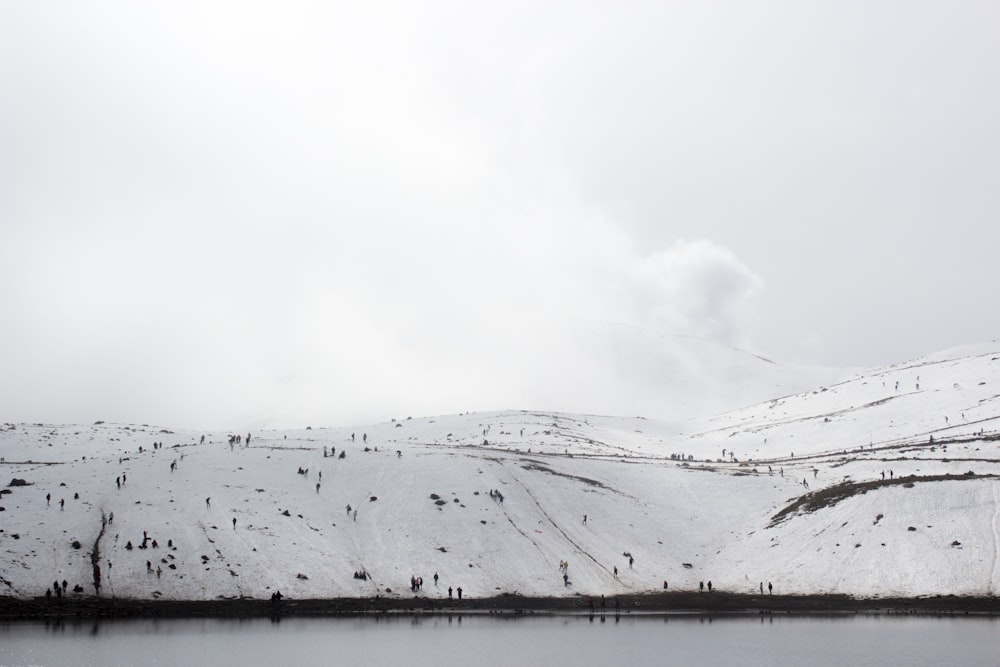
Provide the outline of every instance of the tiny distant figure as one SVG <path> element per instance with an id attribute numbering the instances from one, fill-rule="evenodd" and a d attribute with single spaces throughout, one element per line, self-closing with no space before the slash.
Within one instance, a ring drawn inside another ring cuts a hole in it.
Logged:
<path id="1" fill-rule="evenodd" d="M 108 523 L 111 524 L 113 523 L 114 516 L 114 512 L 110 512 L 108 520 Z"/>
<path id="2" fill-rule="evenodd" d="M 566 573 L 563 574 L 564 586 L 568 587 L 568 574 Z"/>
<path id="3" fill-rule="evenodd" d="M 617 566 L 614 566 L 614 577 L 617 578 L 618 576 L 618 570 Z"/>
<path id="4" fill-rule="evenodd" d="M 248 431 L 248 433 L 246 437 L 246 445 L 249 446 L 251 439 L 251 435 Z"/>
<path id="5" fill-rule="evenodd" d="M 206 502 L 206 506 L 210 507 L 210 497 L 206 497 L 205 502 Z"/>
<path id="6" fill-rule="evenodd" d="M 435 586 L 439 585 L 438 584 L 438 580 L 439 578 L 438 573 L 435 572 L 433 576 L 433 578 Z"/>
<path id="7" fill-rule="evenodd" d="M 357 518 L 357 512 L 356 508 L 353 512 L 353 521 L 356 522 Z"/>
<path id="8" fill-rule="evenodd" d="M 49 506 L 50 505 L 51 495 L 52 494 L 48 493 L 46 495 L 47 506 Z"/>
<path id="9" fill-rule="evenodd" d="M 585 513 L 583 516 L 583 524 L 586 524 L 587 522 L 587 516 Z"/>
<path id="10" fill-rule="evenodd" d="M 763 582 L 760 582 L 760 593 L 763 594 L 763 590 L 764 586 L 763 587 Z"/>
<path id="11" fill-rule="evenodd" d="M 456 590 L 457 591 L 458 599 L 461 600 L 463 591 L 462 587 L 459 586 Z"/>
<path id="12" fill-rule="evenodd" d="M 60 509 L 63 510 L 65 501 L 64 499 L 60 499 Z"/>
<path id="13" fill-rule="evenodd" d="M 704 581 L 700 581 L 699 584 L 699 590 L 700 592 L 704 590 Z"/>
<path id="14" fill-rule="evenodd" d="M 366 443 L 367 441 L 367 435 L 365 432 L 363 435 L 363 442 Z"/>
<path id="15" fill-rule="evenodd" d="M 321 485 L 318 481 L 316 484 L 316 493 L 319 494 Z"/>
<path id="16" fill-rule="evenodd" d="M 350 515 L 352 509 L 350 504 L 349 503 L 346 507 L 346 511 L 347 515 Z"/>
<path id="17" fill-rule="evenodd" d="M 769 594 L 773 594 L 773 587 L 771 582 L 768 582 L 768 592 Z"/>
<path id="18" fill-rule="evenodd" d="M 318 479 L 321 480 L 322 478 L 322 471 L 319 471 L 318 475 Z"/>
<path id="19" fill-rule="evenodd" d="M 629 564 L 630 570 L 632 567 L 634 562 L 634 558 L 631 556 L 629 556 Z"/>
<path id="20" fill-rule="evenodd" d="M 234 517 L 232 520 L 234 530 L 236 529 L 237 519 Z"/>
<path id="21" fill-rule="evenodd" d="M 453 597 L 453 590 L 451 586 L 449 586 L 448 591 L 448 595 L 449 599 L 452 599 Z"/>
<path id="22" fill-rule="evenodd" d="M 162 570 L 160 566 L 157 566 L 156 571 L 156 575 L 159 580 L 160 576 L 161 578 Z"/>
<path id="23" fill-rule="evenodd" d="M 818 469 L 813 469 L 814 475 L 814 479 L 818 478 Z"/>
<path id="24" fill-rule="evenodd" d="M 707 586 L 708 592 L 710 592 L 711 594 L 713 587 L 712 583 L 710 580 L 707 582 Z"/>
<path id="25" fill-rule="evenodd" d="M 204 444 L 205 440 L 205 436 L 203 435 L 201 435 L 200 440 L 200 444 Z"/>
<path id="26" fill-rule="evenodd" d="M 121 479 L 120 477 L 116 477 L 116 485 L 119 490 L 121 487 Z"/>
<path id="27" fill-rule="evenodd" d="M 890 469 L 890 479 L 892 479 L 894 475 L 893 470 Z"/>
<path id="28" fill-rule="evenodd" d="M 885 470 L 881 471 L 881 479 L 884 480 L 885 478 Z"/>
<path id="29" fill-rule="evenodd" d="M 665 579 L 663 582 L 663 589 L 666 590 L 668 589 L 668 583 Z"/>
<path id="30" fill-rule="evenodd" d="M 782 478 L 783 478 L 783 467 L 779 468 L 779 473 Z"/>

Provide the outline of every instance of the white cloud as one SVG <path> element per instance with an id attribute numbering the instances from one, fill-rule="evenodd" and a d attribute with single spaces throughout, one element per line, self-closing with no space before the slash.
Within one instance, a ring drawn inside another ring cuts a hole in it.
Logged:
<path id="1" fill-rule="evenodd" d="M 747 345 L 747 320 L 752 314 L 752 301 L 763 288 L 763 280 L 729 250 L 705 239 L 690 241 L 679 239 L 666 250 L 653 253 L 637 262 L 635 274 L 640 313 L 644 320 L 660 330 L 701 336 L 737 346 Z"/>
<path id="2" fill-rule="evenodd" d="M 816 330 L 825 344 L 806 349 L 809 362 L 869 341 L 854 335 L 858 319 L 895 354 L 903 330 L 912 349 L 934 334 L 949 346 L 953 330 L 989 330 L 998 316 L 986 307 L 997 264 L 990 259 L 997 207 L 994 164 L 997 97 L 986 84 L 997 64 L 987 8 L 948 13 L 956 41 L 982 54 L 941 47 L 942 68 L 927 69 L 925 23 L 915 19 L 898 32 L 899 12 L 882 8 L 874 23 L 858 24 L 848 11 L 757 7 L 734 23 L 731 8 L 665 5 L 654 8 L 517 3 L 496 10 L 459 2 L 449 7 L 240 3 L 146 6 L 114 3 L 40 11 L 27 2 L 0 5 L 0 219 L 5 237 L 0 249 L 0 347 L 7 385 L 0 397 L 13 418 L 142 419 L 212 425 L 230 419 L 337 421 L 396 413 L 600 402 L 602 396 L 627 394 L 645 359 L 660 358 L 659 334 L 687 334 L 738 346 L 762 344 L 778 359 Z M 863 33 L 848 67 L 836 54 L 846 29 Z M 604 326 L 610 321 L 649 334 L 642 344 Z M 941 315 L 926 327 L 921 304 L 933 292 Z M 900 106 L 910 83 L 926 104 Z M 651 372 L 640 388 L 652 393 L 660 375 Z M 907 307 L 889 319 L 880 313 L 900 302 Z"/>

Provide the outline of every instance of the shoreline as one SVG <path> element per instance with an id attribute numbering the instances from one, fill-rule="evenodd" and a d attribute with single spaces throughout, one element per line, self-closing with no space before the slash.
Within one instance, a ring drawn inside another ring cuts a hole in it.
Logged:
<path id="1" fill-rule="evenodd" d="M 341 616 L 497 615 L 512 616 L 541 615 L 732 615 L 838 615 L 861 614 L 888 615 L 961 615 L 1000 616 L 1000 597 L 937 596 L 908 598 L 857 598 L 846 595 L 754 595 L 717 592 L 710 593 L 686 592 L 653 593 L 619 596 L 620 608 L 616 610 L 614 597 L 606 598 L 602 609 L 600 594 L 593 597 L 593 609 L 590 605 L 591 596 L 559 597 L 528 597 L 512 595 L 456 600 L 420 597 L 408 598 L 386 598 L 284 599 L 278 603 L 252 598 L 201 600 L 155 600 L 77 596 L 55 600 L 0 597 L 0 621 L 65 619 L 238 618 L 263 618 Z"/>

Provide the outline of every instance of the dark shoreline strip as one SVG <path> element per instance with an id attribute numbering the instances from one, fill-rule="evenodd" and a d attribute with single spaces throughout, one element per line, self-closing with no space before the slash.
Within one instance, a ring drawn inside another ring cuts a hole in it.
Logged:
<path id="1" fill-rule="evenodd" d="M 47 602 L 44 597 L 25 599 L 0 596 L 0 621 L 88 618 L 224 618 L 362 615 L 410 615 L 487 614 L 518 615 L 543 614 L 616 614 L 614 598 L 606 598 L 604 609 L 596 596 L 592 610 L 589 597 L 541 598 L 507 595 L 490 598 L 468 599 L 463 601 L 420 598 L 401 599 L 393 598 L 284 599 L 278 604 L 262 599 L 172 600 L 144 600 L 87 596 L 75 596 Z M 620 613 L 628 614 L 752 615 L 769 614 L 824 615 L 835 614 L 1000 615 L 1000 598 L 945 596 L 910 598 L 857 598 L 839 595 L 782 596 L 679 592 L 672 593 L 620 596 Z"/>

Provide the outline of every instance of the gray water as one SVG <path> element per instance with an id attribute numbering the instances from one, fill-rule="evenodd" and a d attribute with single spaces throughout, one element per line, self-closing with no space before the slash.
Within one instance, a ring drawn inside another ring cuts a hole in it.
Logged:
<path id="1" fill-rule="evenodd" d="M 307 618 L 231 620 L 202 619 L 0 624 L 0 667 L 19 665 L 238 665 L 242 667 L 287 665 L 408 665 L 441 667 L 451 665 L 622 665 L 732 666 L 801 665 L 816 667 L 851 665 L 903 665 L 910 667 L 953 665 L 1000 665 L 1000 619 L 881 616 L 808 617 L 767 616 L 757 617 L 622 616 L 620 620 L 571 616 L 496 617 L 468 616 L 458 617 Z"/>

